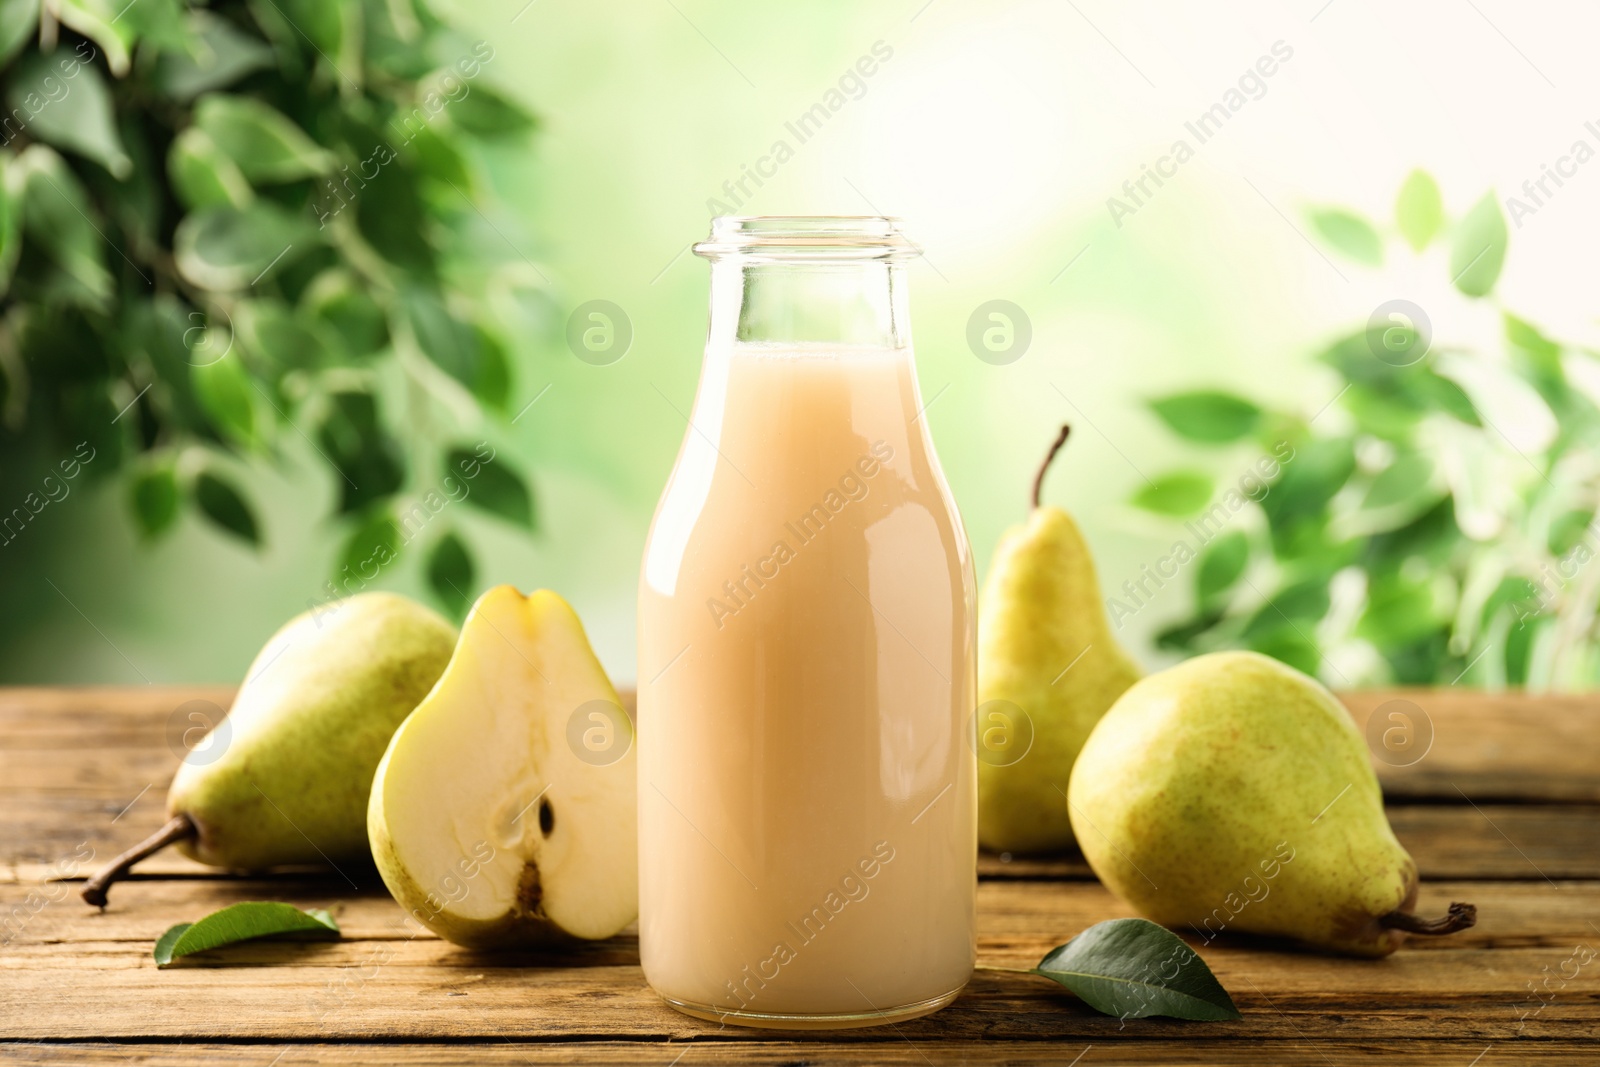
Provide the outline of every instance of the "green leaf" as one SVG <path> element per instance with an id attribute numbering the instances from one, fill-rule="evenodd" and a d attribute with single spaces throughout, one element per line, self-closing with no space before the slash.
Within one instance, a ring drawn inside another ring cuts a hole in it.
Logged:
<path id="1" fill-rule="evenodd" d="M 10 73 L 7 97 L 10 117 L 26 117 L 26 129 L 33 138 L 100 163 L 116 178 L 127 178 L 133 165 L 114 124 L 110 92 L 98 68 L 79 59 L 71 52 L 61 50 L 48 53 L 35 53 L 25 56 Z"/>
<path id="2" fill-rule="evenodd" d="M 1379 266 L 1383 260 L 1382 243 L 1375 229 L 1365 220 L 1343 209 L 1317 209 L 1310 212 L 1310 219 L 1313 227 L 1326 243 L 1350 259 L 1369 266 Z"/>
<path id="3" fill-rule="evenodd" d="M 420 288 L 412 288 L 403 297 L 407 320 L 417 344 L 430 361 L 492 406 L 503 406 L 504 398 L 509 395 L 509 370 L 504 352 L 486 332 L 450 313 L 434 293 Z"/>
<path id="4" fill-rule="evenodd" d="M 1350 477 L 1356 467 L 1352 442 L 1344 439 L 1318 439 L 1305 442 L 1298 447 L 1293 458 L 1284 463 L 1279 477 L 1271 486 L 1262 504 L 1270 520 L 1275 523 L 1319 513 Z"/>
<path id="5" fill-rule="evenodd" d="M 1564 512 L 1551 522 L 1546 542 L 1550 552 L 1558 556 L 1567 556 L 1587 534 L 1596 517 L 1596 512 L 1591 509 L 1575 509 Z M 1582 562 L 1588 562 L 1586 558 Z"/>
<path id="6" fill-rule="evenodd" d="M 20 186 L 15 197 L 9 187 L 8 172 L 9 156 L 0 152 L 0 296 L 4 296 L 9 288 L 21 250 L 21 213 Z"/>
<path id="7" fill-rule="evenodd" d="M 1249 544 L 1247 536 L 1241 531 L 1231 531 L 1216 538 L 1207 548 L 1201 560 L 1196 579 L 1196 593 L 1198 601 L 1205 603 L 1232 587 L 1244 573 L 1249 560 Z"/>
<path id="8" fill-rule="evenodd" d="M 312 177 L 332 170 L 337 162 L 332 154 L 321 148 L 287 116 L 257 99 L 220 93 L 210 93 L 200 98 L 195 105 L 195 123 L 234 161 L 249 180 L 261 183 L 276 183 Z"/>
<path id="9" fill-rule="evenodd" d="M 104 0 L 53 0 L 51 7 L 61 23 L 98 45 L 103 52 L 108 68 L 113 75 L 120 78 L 128 74 L 130 53 L 128 45 L 132 35 L 125 37 L 124 33 L 131 33 L 131 24 L 123 30 L 118 30 L 116 14 Z"/>
<path id="10" fill-rule="evenodd" d="M 1369 590 L 1367 606 L 1356 627 L 1356 633 L 1381 648 L 1409 645 L 1448 624 L 1448 617 L 1436 610 L 1431 584 L 1427 581 L 1413 581 L 1397 576 L 1389 579 L 1375 579 Z"/>
<path id="11" fill-rule="evenodd" d="M 1452 244 L 1449 268 L 1453 282 L 1461 292 L 1474 297 L 1484 296 L 1492 290 L 1501 270 L 1506 252 L 1508 236 L 1499 201 L 1492 190 L 1485 194 L 1456 226 Z"/>
<path id="12" fill-rule="evenodd" d="M 15 196 L 19 189 L 26 240 L 60 268 L 70 287 L 63 293 L 74 301 L 99 307 L 112 294 L 113 280 L 105 265 L 105 242 L 91 219 L 92 207 L 87 192 L 59 155 L 47 146 L 35 144 L 25 149 L 7 169 L 8 190 Z"/>
<path id="13" fill-rule="evenodd" d="M 214 427 L 224 438 L 244 447 L 251 447 L 257 443 L 259 434 L 256 397 L 250 373 L 244 366 L 238 352 L 234 351 L 207 363 L 194 365 L 191 370 L 195 394 Z"/>
<path id="14" fill-rule="evenodd" d="M 254 512 L 242 494 L 232 483 L 210 470 L 204 470 L 195 477 L 192 492 L 193 498 L 203 514 L 218 527 L 256 546 L 261 544 L 260 530 Z"/>
<path id="15" fill-rule="evenodd" d="M 1361 506 L 1367 509 L 1383 508 L 1410 501 L 1426 493 L 1431 485 L 1435 468 L 1431 459 L 1423 453 L 1410 453 L 1399 457 L 1375 478 L 1369 487 Z"/>
<path id="16" fill-rule="evenodd" d="M 0 68 L 4 67 L 25 45 L 36 29 L 41 6 L 38 0 L 0 0 Z"/>
<path id="17" fill-rule="evenodd" d="M 382 570 L 396 559 L 401 547 L 401 532 L 391 512 L 386 508 L 378 508 L 364 517 L 347 538 L 341 552 L 340 565 L 343 576 L 347 579 L 367 582 L 376 579 Z"/>
<path id="18" fill-rule="evenodd" d="M 318 444 L 339 475 L 340 513 L 354 512 L 397 491 L 404 481 L 404 461 L 399 447 L 383 429 L 379 418 L 376 399 L 369 393 L 357 390 L 341 390 L 329 395 L 329 408 L 317 431 Z"/>
<path id="19" fill-rule="evenodd" d="M 1178 471 L 1163 475 L 1148 483 L 1134 495 L 1131 502 L 1137 507 L 1163 515 L 1181 517 L 1198 511 L 1210 501 L 1214 490 L 1213 481 L 1209 475 L 1198 471 Z"/>
<path id="20" fill-rule="evenodd" d="M 301 309 L 332 329 L 348 355 L 359 358 L 370 355 L 385 346 L 389 339 L 387 320 L 382 309 L 365 287 L 348 271 L 336 267 L 319 274 L 307 288 L 301 299 Z"/>
<path id="21" fill-rule="evenodd" d="M 313 369 L 321 366 L 326 359 L 329 341 L 319 330 L 308 324 L 287 305 L 277 300 L 246 300 L 237 305 L 234 316 L 235 329 L 242 344 L 263 365 L 281 372 L 288 369 Z"/>
<path id="22" fill-rule="evenodd" d="M 455 619 L 461 619 L 472 602 L 471 595 L 475 579 L 474 566 L 469 550 L 461 538 L 453 531 L 447 531 L 434 545 L 429 555 L 426 568 L 427 579 L 431 588 L 441 603 L 445 605 Z"/>
<path id="23" fill-rule="evenodd" d="M 290 934 L 308 934 L 337 937 L 340 933 L 338 925 L 327 911 L 320 909 L 301 910 L 288 904 L 275 902 L 243 902 L 226 907 L 192 924 L 178 924 L 168 929 L 157 942 L 154 955 L 158 967 L 165 967 L 182 957 L 248 940 Z"/>
<path id="24" fill-rule="evenodd" d="M 273 66 L 273 51 L 258 39 L 241 31 L 233 22 L 202 9 L 188 11 L 185 19 L 191 41 L 187 51 L 170 50 L 162 53 L 157 61 L 153 77 L 155 83 L 167 96 L 186 102 L 204 92 L 224 88 L 249 74 Z"/>
<path id="25" fill-rule="evenodd" d="M 1314 678 L 1320 667 L 1322 656 L 1318 647 L 1307 635 L 1288 628 L 1280 628 L 1253 636 L 1247 643 L 1250 649 L 1278 660 Z"/>
<path id="26" fill-rule="evenodd" d="M 134 471 L 129 487 L 130 506 L 141 534 L 146 540 L 153 540 L 171 527 L 179 512 L 181 497 L 174 465 L 169 459 L 144 464 Z"/>
<path id="27" fill-rule="evenodd" d="M 1236 441 L 1250 435 L 1260 424 L 1263 411 L 1254 403 L 1231 394 L 1218 391 L 1202 390 L 1171 395 L 1150 402 L 1151 408 L 1173 431 L 1190 440 L 1208 443 L 1226 443 Z"/>
<path id="28" fill-rule="evenodd" d="M 536 125 L 528 111 L 498 93 L 476 83 L 466 83 L 470 86 L 467 95 L 448 103 L 446 110 L 451 122 L 463 130 L 477 137 L 488 139 L 517 136 L 531 131 Z"/>
<path id="29" fill-rule="evenodd" d="M 196 127 L 189 127 L 181 132 L 173 141 L 168 153 L 168 173 L 172 186 L 180 201 L 192 210 L 215 205 L 225 205 L 242 209 L 254 199 L 254 193 L 243 173 L 229 156 L 221 150 L 209 136 Z"/>
<path id="30" fill-rule="evenodd" d="M 531 530 L 535 524 L 532 495 L 520 477 L 489 451 L 489 458 L 484 458 L 482 445 L 475 451 L 454 448 L 447 453 L 446 464 L 451 474 L 466 479 L 468 490 L 466 502 Z"/>
<path id="31" fill-rule="evenodd" d="M 1283 629 L 1306 632 L 1326 615 L 1331 603 L 1327 579 L 1309 578 L 1287 585 L 1273 594 L 1251 619 L 1243 631 L 1246 638 Z"/>
<path id="32" fill-rule="evenodd" d="M 174 255 L 180 272 L 195 285 L 218 291 L 243 289 L 277 271 L 320 241 L 318 230 L 307 217 L 259 200 L 243 208 L 213 206 L 190 214 L 180 222 L 174 236 Z"/>
<path id="33" fill-rule="evenodd" d="M 1233 1002 L 1201 958 L 1173 933 L 1147 919 L 1125 918 L 1097 923 L 1046 955 L 1032 972 L 1062 984 L 1100 1013 L 1125 1018 L 1160 1016 L 1206 1021 L 1234 1020 L 1241 1017 Z"/>
<path id="34" fill-rule="evenodd" d="M 1442 200 L 1438 186 L 1432 177 L 1423 170 L 1412 170 L 1403 184 L 1398 195 L 1395 209 L 1398 229 L 1414 251 L 1421 252 L 1438 233 L 1443 221 Z"/>

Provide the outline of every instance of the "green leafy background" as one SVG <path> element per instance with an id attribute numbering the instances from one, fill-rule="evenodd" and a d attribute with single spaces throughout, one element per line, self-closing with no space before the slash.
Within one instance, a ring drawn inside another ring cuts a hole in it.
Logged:
<path id="1" fill-rule="evenodd" d="M 1579 112 L 1548 106 L 1543 82 L 1468 18 L 1394 8 L 1377 38 L 1355 13 L 1248 3 L 1224 14 L 952 3 L 760 9 L 723 0 L 624 4 L 610 17 L 559 5 L 490 2 L 431 20 L 410 4 L 217 4 L 204 13 L 144 0 L 127 14 L 63 1 L 58 48 L 91 35 L 102 94 L 77 79 L 70 130 L 5 175 L 30 207 L 0 213 L 7 312 L 27 308 L 53 389 L 33 378 L 25 428 L 8 385 L 0 505 L 20 504 L 84 437 L 158 380 L 133 411 L 164 405 L 160 434 L 124 415 L 113 443 L 3 549 L 0 677 L 15 681 L 236 680 L 265 636 L 350 564 L 392 553 L 377 582 L 456 612 L 490 581 L 556 588 L 573 601 L 618 681 L 633 677 L 633 595 L 645 528 L 683 433 L 705 327 L 706 271 L 684 248 L 704 233 L 713 198 L 748 213 L 900 213 L 929 255 L 911 269 L 913 318 L 927 415 L 982 570 L 1002 529 L 1022 518 L 1031 469 L 1061 420 L 1077 429 L 1045 490 L 1084 522 L 1109 596 L 1167 553 L 1189 522 L 1282 440 L 1297 449 L 1281 478 L 1123 623 L 1118 636 L 1150 667 L 1219 643 L 1260 647 L 1344 685 L 1420 681 L 1579 687 L 1592 681 L 1586 585 L 1567 583 L 1528 620 L 1527 580 L 1576 541 L 1590 512 L 1594 244 L 1577 239 L 1597 199 L 1579 180 L 1520 228 L 1504 216 L 1504 198 L 1585 130 Z M 481 42 L 494 49 L 463 100 L 449 106 L 324 230 L 310 204 L 327 169 L 365 160 L 387 109 Z M 1105 205 L 1279 36 L 1296 52 L 1219 137 L 1119 226 Z M 157 217 L 172 301 L 140 300 L 166 340 L 141 368 L 116 355 L 140 335 L 116 319 L 88 341 L 33 311 L 145 292 L 109 238 L 160 286 L 140 252 L 139 225 Z M 777 172 L 754 183 L 750 170 L 880 40 L 893 54 Z M 1408 368 L 1377 360 L 1364 330 L 1373 308 L 1396 297 L 1416 301 L 1433 321 L 1431 352 Z M 564 344 L 566 315 L 595 298 L 616 302 L 632 320 L 633 347 L 608 367 L 578 361 Z M 1032 317 L 1032 348 L 1006 367 L 977 360 L 964 341 L 971 310 L 995 297 L 1015 301 Z M 493 477 L 407 540 L 405 516 L 480 442 L 494 450 Z M 225 36 L 211 15 L 261 38 L 231 51 L 237 81 L 205 86 L 184 35 Z M 1591 68 L 1551 43 L 1582 38 L 1523 27 L 1539 64 L 1576 86 Z M 7 87 L 38 45 L 12 15 L 39 5 L 1 2 Z M 78 222 L 60 166 L 77 177 L 102 235 Z M 431 49 L 420 59 L 392 21 L 412 12 Z M 1359 54 L 1372 76 L 1351 81 L 1339 57 Z M 143 208 L 164 169 L 168 209 Z M 298 251 L 249 284 L 285 243 Z M 289 116 L 300 138 L 258 107 Z"/>

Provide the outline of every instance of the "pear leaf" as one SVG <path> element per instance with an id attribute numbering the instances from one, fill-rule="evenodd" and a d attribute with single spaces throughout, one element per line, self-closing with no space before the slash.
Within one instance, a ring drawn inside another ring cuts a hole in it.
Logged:
<path id="1" fill-rule="evenodd" d="M 1456 227 L 1450 257 L 1450 271 L 1455 287 L 1468 296 L 1481 297 L 1491 291 L 1500 273 L 1506 252 L 1508 237 L 1505 220 L 1493 190 L 1480 199 Z"/>
<path id="2" fill-rule="evenodd" d="M 327 911 L 319 909 L 303 911 L 288 904 L 276 902 L 243 902 L 226 907 L 194 923 L 182 923 L 169 928 L 156 943 L 154 957 L 158 967 L 167 967 L 175 960 L 188 955 L 248 940 L 292 933 L 340 936 L 339 926 Z"/>
<path id="3" fill-rule="evenodd" d="M 1061 984 L 1098 1011 L 1125 1019 L 1157 1016 L 1206 1021 L 1232 1020 L 1242 1018 L 1234 1003 L 1201 958 L 1177 936 L 1157 924 L 1141 918 L 1124 918 L 1097 923 L 1046 955 L 1032 972 Z"/>
<path id="4" fill-rule="evenodd" d="M 1438 232 L 1443 222 L 1442 198 L 1435 180 L 1424 171 L 1419 169 L 1411 172 L 1401 187 L 1396 204 L 1396 221 L 1401 234 L 1416 252 L 1421 252 Z"/>

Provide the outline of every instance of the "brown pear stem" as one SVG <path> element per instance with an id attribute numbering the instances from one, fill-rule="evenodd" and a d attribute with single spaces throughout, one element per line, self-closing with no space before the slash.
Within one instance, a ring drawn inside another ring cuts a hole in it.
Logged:
<path id="1" fill-rule="evenodd" d="M 1443 918 L 1428 920 L 1407 912 L 1395 911 L 1379 917 L 1378 922 L 1382 927 L 1402 930 L 1412 934 L 1435 936 L 1446 935 L 1470 928 L 1476 924 L 1476 908 L 1473 904 L 1452 902 L 1449 906 L 1446 914 Z"/>
<path id="2" fill-rule="evenodd" d="M 91 905 L 103 908 L 107 905 L 107 891 L 110 885 L 124 876 L 134 864 L 173 843 L 196 836 L 197 827 L 189 816 L 181 813 L 171 818 L 162 828 L 142 842 L 119 855 L 87 881 L 81 893 L 82 898 Z"/>
<path id="3" fill-rule="evenodd" d="M 1032 485 L 1031 502 L 1032 508 L 1040 507 L 1042 484 L 1046 473 L 1051 464 L 1068 439 L 1070 432 L 1070 425 L 1063 424 L 1057 436 L 1044 459 L 1037 472 Z"/>

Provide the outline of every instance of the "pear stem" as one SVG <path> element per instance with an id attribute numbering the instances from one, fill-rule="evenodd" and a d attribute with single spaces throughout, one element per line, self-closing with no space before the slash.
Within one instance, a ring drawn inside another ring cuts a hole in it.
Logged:
<path id="1" fill-rule="evenodd" d="M 1070 425 L 1063 424 L 1058 434 L 1038 470 L 1033 481 L 1031 496 L 1031 506 L 1036 509 L 1040 506 L 1042 485 L 1046 473 L 1052 462 L 1067 440 L 1070 433 Z"/>
<path id="2" fill-rule="evenodd" d="M 180 813 L 174 816 L 158 831 L 142 842 L 119 855 L 87 881 L 81 893 L 82 898 L 91 905 L 103 908 L 107 905 L 107 891 L 112 883 L 123 877 L 134 864 L 173 843 L 196 836 L 197 827 L 188 815 Z"/>
<path id="3" fill-rule="evenodd" d="M 1435 936 L 1446 935 L 1470 928 L 1476 924 L 1476 907 L 1471 904 L 1454 902 L 1449 905 L 1446 916 L 1438 919 L 1428 920 L 1407 912 L 1395 911 L 1379 917 L 1378 922 L 1382 927 L 1402 930 L 1412 934 Z"/>

